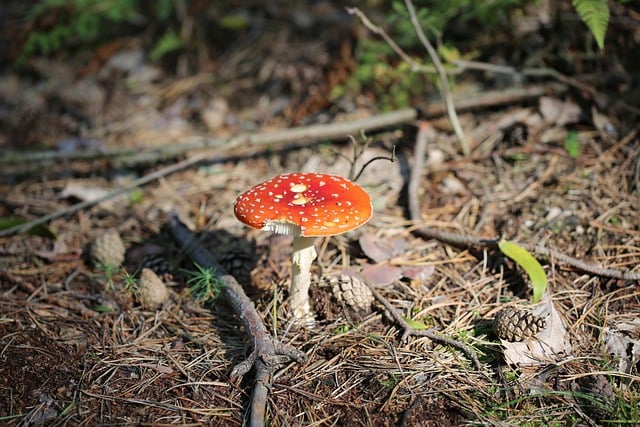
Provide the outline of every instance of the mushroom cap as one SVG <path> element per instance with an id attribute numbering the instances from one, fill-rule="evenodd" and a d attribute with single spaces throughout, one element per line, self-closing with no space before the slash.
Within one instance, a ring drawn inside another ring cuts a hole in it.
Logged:
<path id="1" fill-rule="evenodd" d="M 340 234 L 363 225 L 371 218 L 372 212 L 371 198 L 359 185 L 345 178 L 336 175 L 316 173 L 290 173 L 280 175 L 259 184 L 240 195 L 235 202 L 234 213 L 240 221 L 251 227 L 283 234 L 290 234 L 307 237 L 330 236 Z"/>

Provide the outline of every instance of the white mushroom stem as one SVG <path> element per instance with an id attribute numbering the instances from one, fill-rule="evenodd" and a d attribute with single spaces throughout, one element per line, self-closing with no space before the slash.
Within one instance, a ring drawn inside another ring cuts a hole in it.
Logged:
<path id="1" fill-rule="evenodd" d="M 310 304 L 309 297 L 309 289 L 311 281 L 310 269 L 312 263 L 317 256 L 314 244 L 314 238 L 308 237 L 296 236 L 293 243 L 292 266 L 292 281 L 289 292 L 290 305 L 294 318 L 306 324 L 313 324 L 313 315 Z"/>

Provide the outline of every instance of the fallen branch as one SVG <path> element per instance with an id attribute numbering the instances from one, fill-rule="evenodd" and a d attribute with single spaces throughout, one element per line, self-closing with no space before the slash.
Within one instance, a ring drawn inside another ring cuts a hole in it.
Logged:
<path id="1" fill-rule="evenodd" d="M 624 280 L 640 280 L 640 272 L 626 271 L 604 267 L 575 258 L 556 250 L 533 244 L 518 243 L 523 247 L 538 258 L 548 261 L 560 262 L 571 266 L 578 270 L 600 276 Z M 426 146 L 430 138 L 431 127 L 424 121 L 419 127 L 414 150 L 414 163 L 408 186 L 408 200 L 409 214 L 414 224 L 418 224 L 421 220 L 420 207 L 418 196 L 418 191 L 423 169 Z M 498 239 L 486 239 L 471 235 L 464 235 L 445 231 L 429 227 L 422 227 L 414 230 L 414 234 L 424 239 L 434 239 L 446 244 L 460 248 L 485 248 L 498 251 Z"/>
<path id="2" fill-rule="evenodd" d="M 241 376 L 249 372 L 251 368 L 255 368 L 255 383 L 252 395 L 248 425 L 254 427 L 264 425 L 267 398 L 273 373 L 277 367 L 292 360 L 302 362 L 306 360 L 306 354 L 275 339 L 270 335 L 253 303 L 246 295 L 242 287 L 233 276 L 227 274 L 220 264 L 216 262 L 208 251 L 200 245 L 196 237 L 180 220 L 174 212 L 169 215 L 169 226 L 174 238 L 198 265 L 205 268 L 214 267 L 218 279 L 223 282 L 222 292 L 242 321 L 252 341 L 252 351 L 246 360 L 235 366 L 231 372 L 231 377 Z"/>
<path id="3" fill-rule="evenodd" d="M 4 230 L 0 230 L 0 237 L 29 231 L 34 227 L 63 216 L 92 206 L 104 201 L 109 200 L 155 180 L 194 165 L 205 159 L 203 155 L 197 155 L 183 161 L 169 166 L 144 176 L 134 181 L 128 185 L 109 192 L 98 198 L 83 201 L 63 209 L 51 213 L 19 225 Z"/>
<path id="4" fill-rule="evenodd" d="M 266 149 L 277 150 L 294 143 L 299 144 L 322 140 L 330 140 L 345 139 L 350 136 L 398 125 L 411 122 L 416 119 L 417 113 L 415 109 L 402 109 L 357 120 L 292 128 L 271 132 L 247 134 L 241 134 L 228 138 L 197 137 L 183 141 L 178 144 L 164 144 L 160 147 L 155 147 L 146 149 L 94 150 L 71 152 L 48 151 L 36 152 L 4 151 L 0 158 L 0 165 L 5 164 L 14 165 L 24 163 L 29 164 L 43 162 L 98 159 L 106 158 L 121 162 L 128 165 L 141 161 L 152 161 L 162 159 L 175 158 L 189 151 L 214 149 L 216 157 L 246 156 L 255 154 Z"/>
<path id="5" fill-rule="evenodd" d="M 232 157 L 248 156 L 266 150 L 279 150 L 295 141 L 299 143 L 329 139 L 340 139 L 364 132 L 415 121 L 417 113 L 415 109 L 405 109 L 378 115 L 368 118 L 349 122 L 294 128 L 271 133 L 239 135 L 228 140 L 206 139 L 170 146 L 168 151 L 159 151 L 165 154 L 171 153 L 176 156 L 192 149 L 216 147 L 224 141 L 228 144 L 216 149 L 214 160 L 223 161 Z M 98 198 L 83 201 L 68 207 L 5 230 L 0 230 L 0 237 L 25 232 L 36 226 L 111 199 L 162 177 L 172 174 L 210 159 L 205 151 L 194 155 L 182 161 L 146 175 L 121 188 L 109 192 Z M 19 154 L 13 152 L 5 153 L 0 159 L 0 163 L 29 162 L 27 163 L 58 160 L 89 159 L 92 155 L 106 157 L 122 154 L 130 156 L 130 149 L 121 152 L 67 153 L 52 152 Z M 155 148 L 138 154 L 149 161 L 149 155 L 159 150 Z M 136 163 L 134 158 L 129 157 L 126 161 Z"/>

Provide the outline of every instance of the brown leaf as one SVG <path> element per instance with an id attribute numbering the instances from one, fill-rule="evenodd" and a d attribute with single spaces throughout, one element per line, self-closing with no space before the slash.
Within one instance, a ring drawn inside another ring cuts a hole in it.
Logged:
<path id="1" fill-rule="evenodd" d="M 546 319 L 546 327 L 534 337 L 520 342 L 509 342 L 501 339 L 505 360 L 510 364 L 523 368 L 528 367 L 533 368 L 547 363 L 563 353 L 569 353 L 571 350 L 571 345 L 569 341 L 566 337 L 567 332 L 562 320 L 548 292 L 543 295 L 541 302 L 534 307 L 532 311 L 535 315 Z"/>
<path id="2" fill-rule="evenodd" d="M 554 124 L 560 126 L 576 122 L 580 119 L 581 111 L 580 107 L 575 103 L 568 101 L 563 101 L 556 98 L 548 97 L 541 97 L 539 103 L 539 109 L 545 121 L 549 124 Z"/>
<path id="3" fill-rule="evenodd" d="M 435 267 L 431 265 L 425 266 L 402 266 L 402 273 L 403 277 L 414 280 L 418 279 L 420 280 L 424 280 L 431 276 L 435 270 Z"/>
<path id="4" fill-rule="evenodd" d="M 402 268 L 391 266 L 387 264 L 376 264 L 374 265 L 368 265 L 362 270 L 362 274 L 368 282 L 374 286 L 380 287 L 389 285 L 396 280 L 398 280 L 403 277 Z"/>
<path id="5" fill-rule="evenodd" d="M 81 255 L 81 250 L 68 247 L 64 242 L 60 241 L 56 241 L 53 246 L 52 250 L 39 250 L 33 251 L 36 255 L 50 262 L 58 262 L 73 261 L 79 259 Z"/>
<path id="6" fill-rule="evenodd" d="M 365 233 L 360 236 L 359 243 L 365 255 L 376 262 L 383 262 L 401 254 L 404 250 L 406 242 L 405 240 L 400 238 L 391 240 L 382 239 L 371 233 Z"/>

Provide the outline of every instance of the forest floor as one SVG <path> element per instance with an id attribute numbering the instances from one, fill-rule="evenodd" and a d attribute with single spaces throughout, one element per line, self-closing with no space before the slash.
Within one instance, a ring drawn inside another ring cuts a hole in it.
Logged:
<path id="1" fill-rule="evenodd" d="M 0 77 L 0 221 L 0 423 L 11 425 L 241 425 L 248 416 L 254 382 L 253 371 L 232 379 L 231 370 L 251 353 L 251 342 L 236 313 L 222 297 L 199 302 L 190 291 L 198 272 L 166 224 L 172 211 L 199 237 L 202 245 L 243 285 L 273 338 L 305 353 L 306 361 L 283 363 L 273 372 L 265 416 L 269 425 L 404 425 L 639 425 L 640 421 L 640 134 L 638 105 L 629 105 L 627 94 L 637 90 L 639 65 L 624 61 L 593 71 L 593 63 L 608 64 L 632 42 L 617 37 L 626 28 L 611 29 L 611 44 L 598 60 L 579 59 L 590 69 L 560 78 L 551 74 L 499 87 L 482 72 L 462 72 L 451 89 L 472 152 L 464 156 L 433 86 L 394 123 L 379 128 L 380 106 L 372 93 L 347 93 L 337 101 L 328 94 L 352 74 L 358 44 L 370 37 L 356 18 L 343 17 L 358 34 L 343 29 L 325 32 L 327 39 L 302 38 L 286 25 L 236 44 L 207 68 L 181 76 L 147 62 L 144 49 L 134 37 L 123 37 L 89 54 L 28 60 L 19 70 L 7 66 Z M 292 238 L 246 228 L 233 215 L 235 197 L 259 182 L 284 172 L 309 171 L 349 176 L 374 157 L 390 157 L 394 150 L 395 160 L 377 159 L 357 179 L 373 198 L 374 216 L 365 226 L 341 236 L 317 239 L 311 296 L 316 325 L 305 328 L 292 323 L 287 300 Z M 403 337 L 404 328 L 379 298 L 356 309 L 343 302 L 332 284 L 343 271 L 359 271 L 400 316 L 470 348 L 479 357 L 480 367 L 460 347 L 419 335 Z M 454 233 L 471 240 L 504 238 L 522 245 L 541 261 L 548 280 L 547 297 L 534 306 L 528 275 L 493 246 L 458 245 L 420 233 L 424 229 Z M 535 311 L 544 306 L 549 337 L 533 336 L 518 345 L 497 338 L 492 330 L 493 317 L 506 306 Z M 157 307 L 144 303 L 135 289 L 141 267 L 154 267 L 169 288 L 169 296 Z M 107 269 L 90 258 L 96 241 L 115 229 L 127 252 L 122 265 Z M 357 130 L 334 136 L 335 127 L 361 120 L 370 140 L 364 145 Z M 421 160 L 414 157 L 421 125 L 430 129 Z M 409 202 L 418 200 L 418 218 L 412 217 Z M 635 26 L 629 39 L 640 40 L 637 12 Z M 290 128 L 299 128 L 301 137 L 288 141 Z M 16 230 L 26 220 L 30 228 Z"/>

